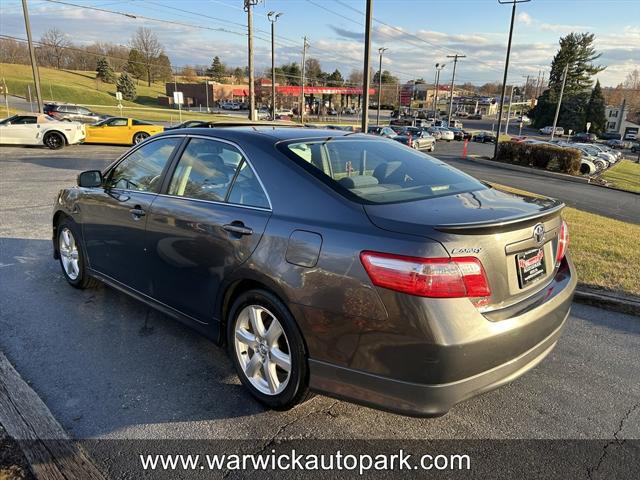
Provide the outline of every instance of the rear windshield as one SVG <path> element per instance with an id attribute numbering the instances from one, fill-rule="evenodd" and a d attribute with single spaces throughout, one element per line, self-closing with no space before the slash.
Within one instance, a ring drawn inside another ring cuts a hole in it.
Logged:
<path id="1" fill-rule="evenodd" d="M 389 203 L 411 201 L 486 189 L 487 187 L 473 178 L 434 158 L 407 147 L 393 140 L 382 140 L 351 137 L 352 138 L 320 139 L 287 142 L 279 145 L 279 149 L 336 190 L 350 198 L 368 203 Z"/>

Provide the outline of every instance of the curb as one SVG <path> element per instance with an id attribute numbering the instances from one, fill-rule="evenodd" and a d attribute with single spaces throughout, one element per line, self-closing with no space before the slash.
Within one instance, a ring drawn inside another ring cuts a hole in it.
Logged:
<path id="1" fill-rule="evenodd" d="M 592 289 L 585 286 L 578 286 L 575 292 L 574 299 L 575 302 L 594 306 L 600 308 L 640 317 L 640 298 L 623 295 L 615 293 Z"/>

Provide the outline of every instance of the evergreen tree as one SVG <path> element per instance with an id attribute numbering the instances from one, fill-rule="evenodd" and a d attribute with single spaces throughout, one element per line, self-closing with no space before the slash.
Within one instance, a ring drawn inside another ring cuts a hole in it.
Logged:
<path id="1" fill-rule="evenodd" d="M 129 73 L 123 72 L 118 79 L 116 85 L 117 91 L 122 92 L 123 99 L 131 101 L 135 100 L 137 96 L 136 90 L 136 86 L 132 77 Z"/>
<path id="2" fill-rule="evenodd" d="M 211 66 L 207 70 L 207 75 L 211 77 L 214 81 L 222 82 L 227 75 L 225 66 L 217 55 L 213 59 Z"/>
<path id="3" fill-rule="evenodd" d="M 116 78 L 113 70 L 106 57 L 101 57 L 97 60 L 96 67 L 96 77 L 106 83 L 115 83 Z"/>
<path id="4" fill-rule="evenodd" d="M 600 135 L 605 131 L 606 124 L 605 109 L 605 99 L 599 81 L 597 81 L 591 93 L 586 112 L 586 122 L 591 122 L 590 132 Z"/>
<path id="5" fill-rule="evenodd" d="M 328 76 L 328 82 L 330 86 L 341 86 L 345 83 L 340 71 L 337 68 L 333 73 Z"/>
<path id="6" fill-rule="evenodd" d="M 552 125 L 563 79 L 564 69 L 568 64 L 564 93 L 558 119 L 558 126 L 575 131 L 583 131 L 585 127 L 590 90 L 593 83 L 593 76 L 602 71 L 605 67 L 592 63 L 600 57 L 593 47 L 595 35 L 587 33 L 571 33 L 559 39 L 560 48 L 552 60 L 549 82 L 549 88 L 543 92 L 534 108 L 530 113 L 534 118 L 534 124 L 537 128 Z"/>
<path id="7" fill-rule="evenodd" d="M 244 69 L 240 67 L 236 67 L 233 72 L 233 75 L 235 83 L 240 84 L 245 82 L 245 80 Z"/>
<path id="8" fill-rule="evenodd" d="M 144 64 L 144 60 L 140 52 L 136 49 L 132 48 L 129 52 L 128 61 L 125 67 L 125 72 L 129 73 L 133 78 L 140 80 L 146 76 L 146 72 Z"/>

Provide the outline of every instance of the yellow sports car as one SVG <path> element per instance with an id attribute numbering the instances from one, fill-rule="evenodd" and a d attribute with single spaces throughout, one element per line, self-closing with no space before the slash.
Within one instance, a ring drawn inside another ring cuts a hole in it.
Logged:
<path id="1" fill-rule="evenodd" d="M 86 125 L 86 136 L 84 143 L 122 144 L 131 145 L 139 143 L 152 135 L 162 132 L 165 128 L 160 125 L 155 125 L 148 122 L 130 118 L 120 117 L 111 117 L 92 125 Z"/>

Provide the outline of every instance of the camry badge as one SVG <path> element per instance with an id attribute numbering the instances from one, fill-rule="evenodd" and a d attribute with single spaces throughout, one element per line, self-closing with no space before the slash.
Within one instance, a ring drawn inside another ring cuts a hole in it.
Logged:
<path id="1" fill-rule="evenodd" d="M 545 229 L 543 223 L 538 223 L 540 224 L 535 225 L 533 229 L 533 236 L 537 244 L 540 245 L 544 242 L 545 238 Z"/>

